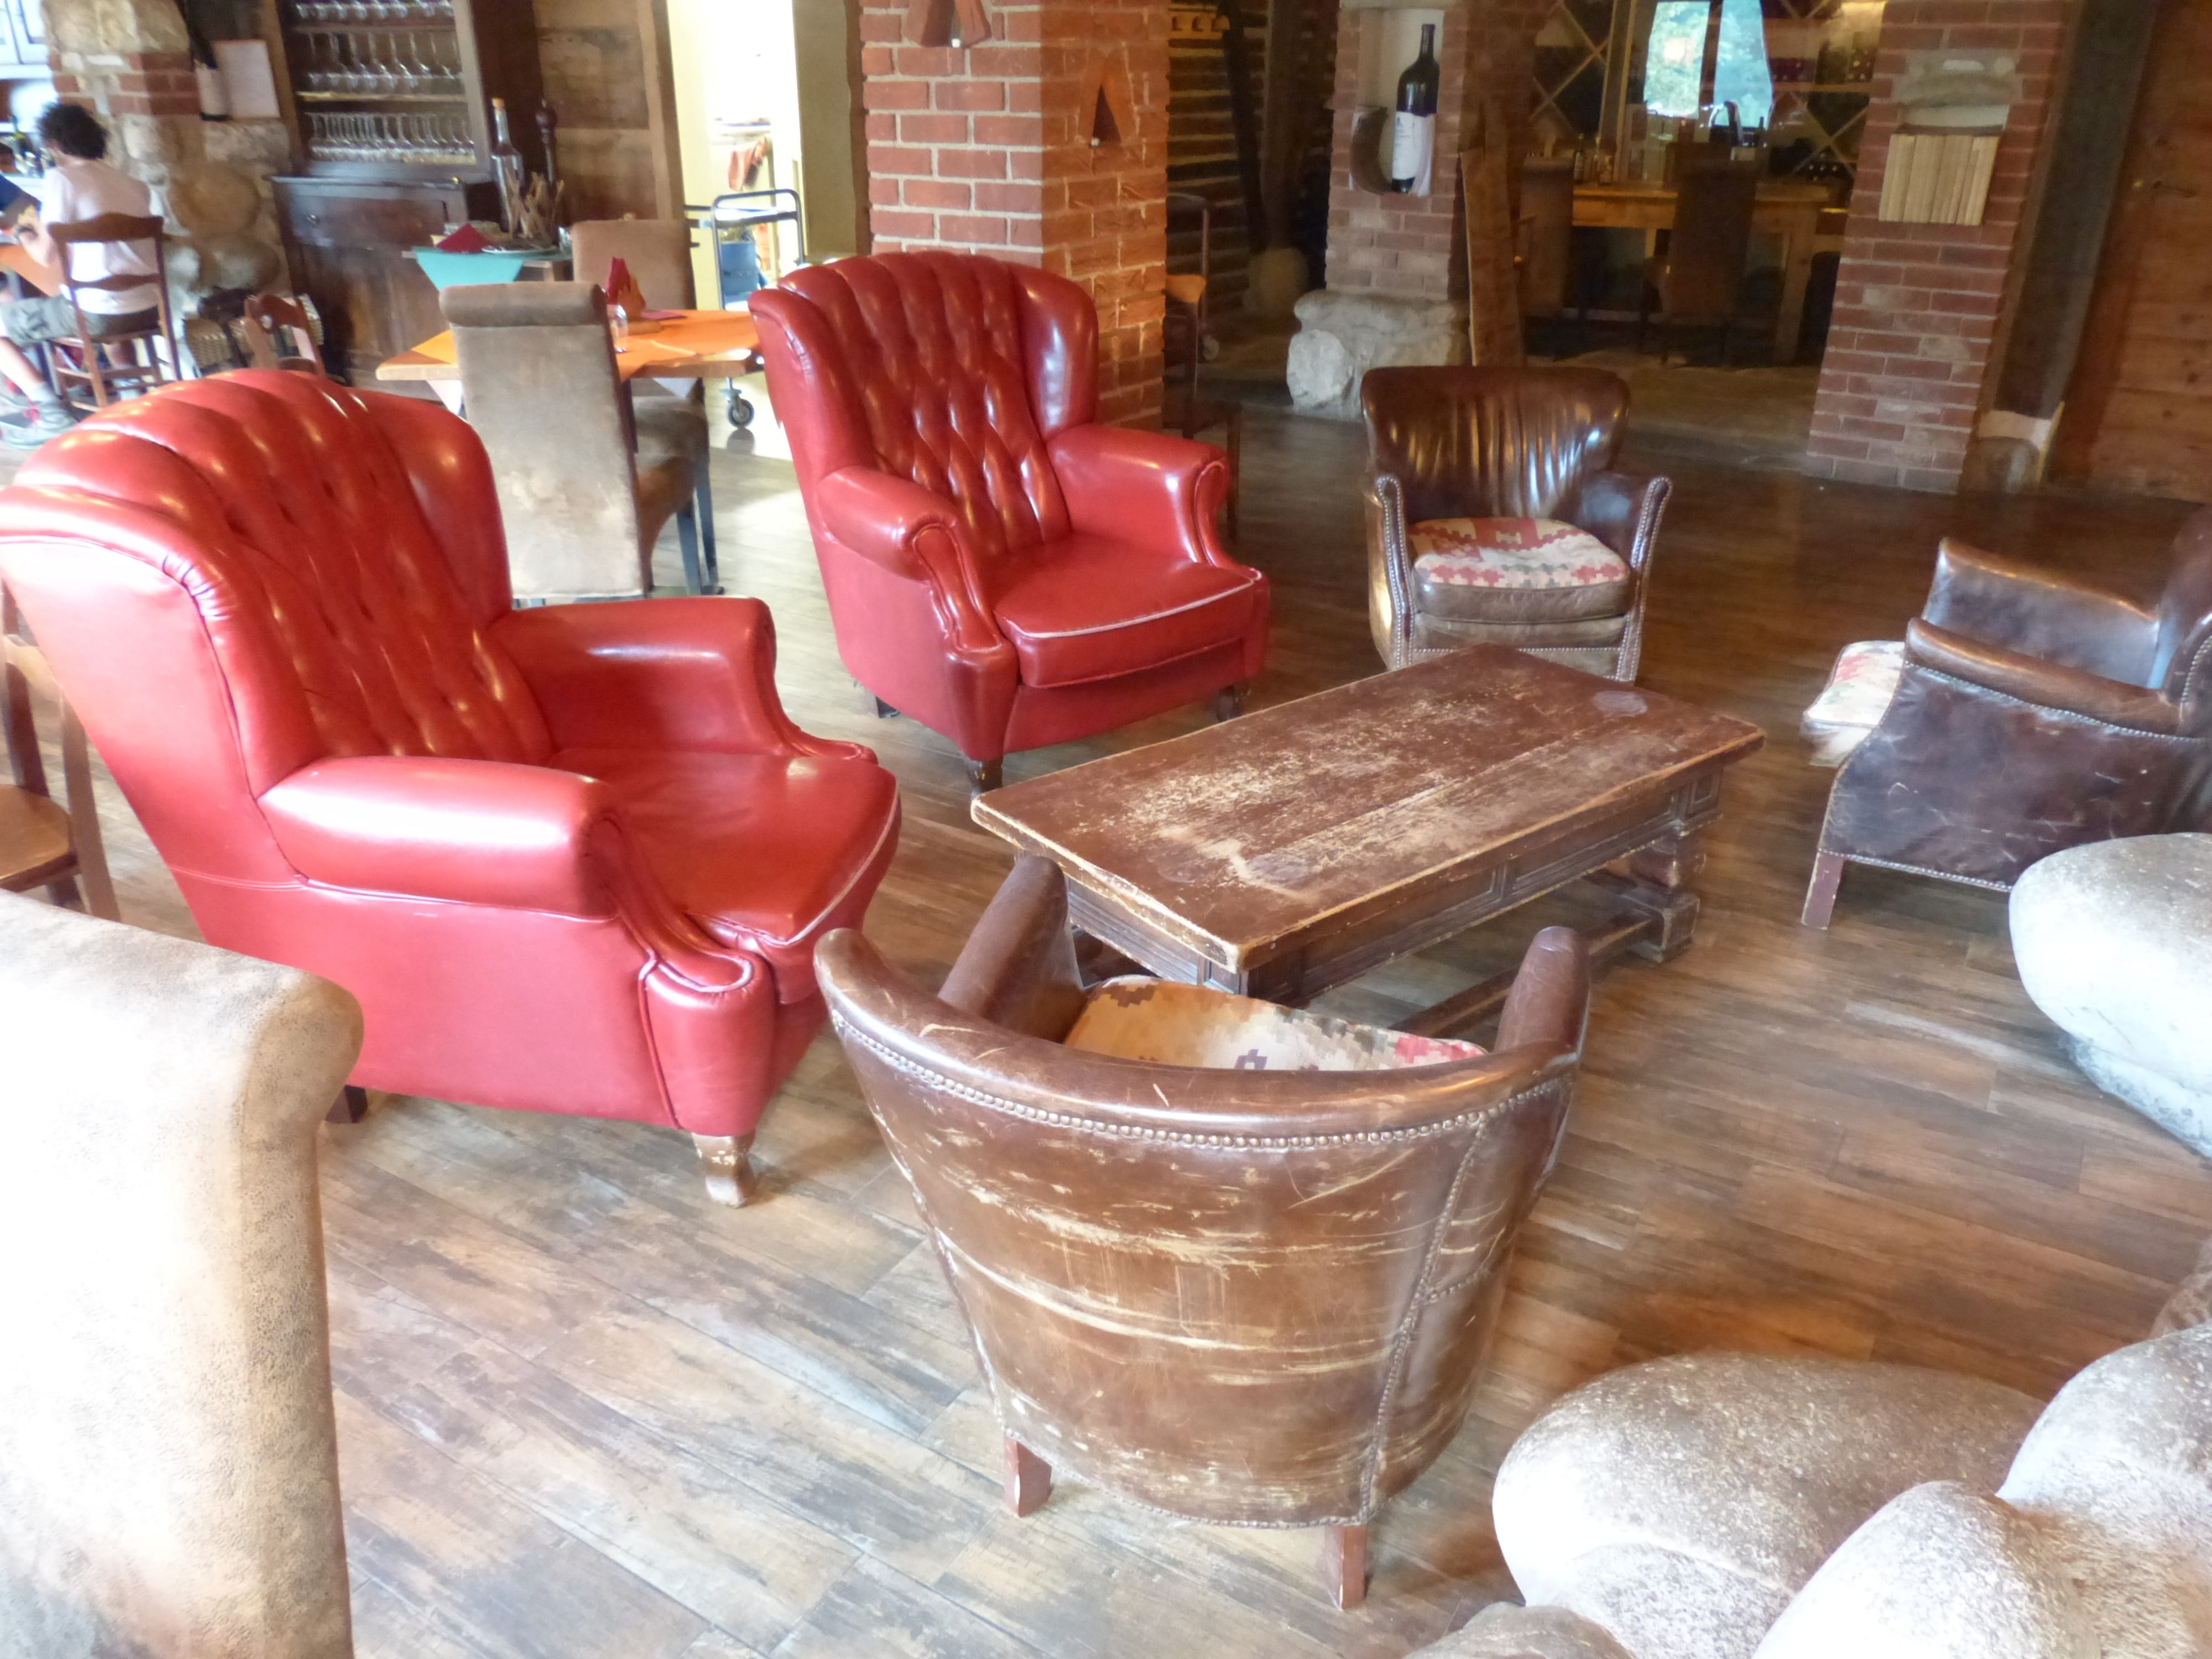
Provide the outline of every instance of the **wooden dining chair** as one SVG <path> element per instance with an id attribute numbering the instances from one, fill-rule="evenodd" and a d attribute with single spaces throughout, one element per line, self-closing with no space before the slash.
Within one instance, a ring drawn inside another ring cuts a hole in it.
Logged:
<path id="1" fill-rule="evenodd" d="M 165 380 L 177 380 L 178 348 L 166 273 L 164 222 L 159 216 L 140 216 L 112 213 L 82 221 L 47 227 L 61 253 L 61 289 L 71 305 L 76 333 L 49 342 L 51 372 L 63 399 L 82 412 L 103 408 L 119 395 L 146 391 Z M 81 295 L 90 291 L 123 292 L 149 286 L 156 289 L 156 327 L 94 332 L 91 319 L 104 313 L 85 312 Z M 80 279 L 74 275 L 73 249 L 83 245 L 151 243 L 153 271 Z"/>
<path id="2" fill-rule="evenodd" d="M 43 885 L 55 902 L 110 920 L 120 920 L 97 818 L 87 737 L 48 670 L 43 654 L 25 636 L 12 598 L 0 587 L 0 727 L 9 758 L 13 784 L 0 784 L 0 890 L 21 893 Z M 34 718 L 34 699 L 58 708 L 65 805 L 52 799 Z"/>
<path id="3" fill-rule="evenodd" d="M 1707 156 L 1686 155 L 1681 159 L 1675 210 L 1666 252 L 1648 263 L 1638 314 L 1637 348 L 1641 352 L 1654 308 L 1670 334 L 1681 325 L 1718 326 L 1721 362 L 1724 368 L 1730 362 L 1733 327 L 1740 305 L 1758 186 L 1764 172 L 1764 158 L 1738 162 L 1722 149 Z"/>
<path id="4" fill-rule="evenodd" d="M 301 301 L 282 295 L 257 294 L 245 302 L 240 323 L 249 367 L 291 369 L 320 374 L 326 373 L 320 351 L 316 319 Z"/>
<path id="5" fill-rule="evenodd" d="M 1201 369 L 1212 341 L 1209 333 L 1212 203 L 1196 192 L 1168 192 L 1169 211 L 1194 210 L 1199 226 L 1199 268 L 1197 272 L 1170 273 L 1164 281 L 1167 305 L 1164 337 L 1166 369 L 1164 398 L 1164 425 L 1192 440 L 1217 427 L 1224 433 L 1223 447 L 1229 458 L 1230 485 L 1224 509 L 1226 525 L 1232 538 L 1238 531 L 1243 407 L 1233 400 L 1206 398 L 1200 386 Z"/>

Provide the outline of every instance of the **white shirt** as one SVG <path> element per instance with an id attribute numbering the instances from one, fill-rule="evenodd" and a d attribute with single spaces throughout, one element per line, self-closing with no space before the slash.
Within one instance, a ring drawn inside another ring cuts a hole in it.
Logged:
<path id="1" fill-rule="evenodd" d="M 60 156 L 40 179 L 24 181 L 40 199 L 40 223 L 46 227 L 84 221 L 114 212 L 144 217 L 155 212 L 153 191 L 146 183 L 103 161 Z M 151 242 L 122 244 L 84 244 L 56 252 L 67 255 L 71 276 L 81 283 L 120 274 L 154 274 Z M 149 285 L 122 290 L 84 290 L 78 295 L 79 305 L 87 313 L 118 314 L 151 309 L 158 304 L 157 289 Z"/>

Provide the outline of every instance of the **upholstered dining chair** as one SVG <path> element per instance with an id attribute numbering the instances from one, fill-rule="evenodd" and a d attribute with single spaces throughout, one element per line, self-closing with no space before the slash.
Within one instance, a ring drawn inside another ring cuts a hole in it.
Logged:
<path id="1" fill-rule="evenodd" d="M 1361 385 L 1372 471 L 1367 506 L 1370 625 L 1378 653 L 1394 669 L 1476 643 L 1500 643 L 1632 684 L 1639 665 L 1650 565 L 1670 480 L 1614 471 L 1630 397 L 1620 377 L 1594 368 L 1393 368 L 1370 369 Z"/>
<path id="2" fill-rule="evenodd" d="M 859 258 L 802 269 L 751 297 L 775 410 L 788 433 L 842 660 L 885 712 L 902 712 L 957 744 L 977 788 L 995 787 L 1006 754 L 1079 738 L 1212 696 L 1225 716 L 1262 665 L 1267 614 L 1267 579 L 1227 556 L 1214 525 L 1231 480 L 1221 450 L 1184 439 L 1099 424 L 1097 317 L 1089 295 L 1066 278 L 979 256 L 929 253 Z"/>
<path id="3" fill-rule="evenodd" d="M 1006 1503 L 1021 1515 L 1044 1501 L 1055 1464 L 1139 1504 L 1203 1522 L 1325 1529 L 1323 1577 L 1340 1607 L 1364 1595 L 1366 1529 L 1382 1504 L 1423 1472 L 1462 1426 L 1495 1323 L 1515 1239 L 1557 1155 L 1583 1042 L 1589 979 L 1582 940 L 1569 929 L 1547 929 L 1525 957 L 1490 1054 L 1430 1063 L 1427 1041 L 1353 1027 L 1356 1069 L 1266 1069 L 1263 1046 L 1201 1066 L 1134 1057 L 1203 1048 L 1170 1019 L 1147 1030 L 1126 1005 L 1213 999 L 1284 1021 L 1308 1018 L 1213 991 L 1115 980 L 1085 995 L 1073 957 L 1063 878 L 1047 860 L 1023 859 L 976 927 L 939 996 L 912 984 L 854 932 L 828 935 L 817 957 L 837 1029 L 894 1159 L 909 1182 L 975 1346 L 1007 1449 Z"/>
<path id="4" fill-rule="evenodd" d="M 1899 685 L 1875 727 L 1848 755 L 1832 785 L 1802 921 L 1814 928 L 1828 926 L 1845 866 L 1862 863 L 2005 890 L 2034 862 L 2063 848 L 2102 839 L 2212 829 L 2212 507 L 2197 512 L 2179 531 L 2161 598 L 2151 609 L 2060 574 L 1945 539 L 1923 614 L 1908 625 Z"/>
<path id="5" fill-rule="evenodd" d="M 676 519 L 687 588 L 698 594 L 714 585 L 702 562 L 699 534 L 707 462 L 705 444 L 663 434 L 636 416 L 617 368 L 604 293 L 587 283 L 530 283 L 458 286 L 441 290 L 439 302 L 453 331 L 470 417 L 489 455 L 506 522 L 514 592 L 524 599 L 556 600 L 634 596 L 653 592 L 652 548 L 672 516 Z"/>
<path id="6" fill-rule="evenodd" d="M 677 311 L 694 307 L 696 293 L 690 223 L 684 219 L 629 219 L 577 221 L 568 227 L 572 247 L 572 274 L 575 281 L 606 288 L 612 261 L 620 258 L 636 281 L 648 307 Z"/>
<path id="7" fill-rule="evenodd" d="M 177 386 L 116 408 L 46 447 L 0 497 L 0 570 L 209 942 L 323 975 L 356 994 L 368 1019 L 355 1085 L 484 1105 L 637 1121 L 691 1133 L 718 1197 L 738 1202 L 750 1182 L 745 1151 L 761 1113 L 824 1019 L 811 950 L 823 931 L 858 923 L 896 846 L 897 790 L 864 747 L 814 738 L 791 725 L 775 692 L 773 623 L 757 600 L 690 598 L 514 609 L 500 507 L 483 446 L 468 425 L 432 403 L 355 390 L 293 372 L 249 370 Z"/>
<path id="8" fill-rule="evenodd" d="M 1721 365 L 1730 362 L 1734 327 L 1740 307 L 1758 187 L 1765 171 L 1765 151 L 1755 160 L 1735 161 L 1725 149 L 1692 145 L 1680 160 L 1675 210 L 1666 252 L 1648 261 L 1639 304 L 1637 344 L 1641 351 L 1655 307 L 1671 339 L 1683 325 L 1713 326 L 1719 331 Z"/>

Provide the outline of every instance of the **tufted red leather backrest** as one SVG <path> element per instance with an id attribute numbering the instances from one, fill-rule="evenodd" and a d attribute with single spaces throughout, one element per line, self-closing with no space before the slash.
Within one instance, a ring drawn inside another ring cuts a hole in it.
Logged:
<path id="1" fill-rule="evenodd" d="M 863 257 L 794 271 L 775 292 L 753 296 L 773 371 L 792 365 L 774 386 L 804 480 L 848 465 L 868 465 L 918 483 L 957 507 L 970 552 L 985 568 L 1067 533 L 1067 514 L 1045 446 L 1059 432 L 1095 416 L 1097 323 L 1089 296 L 1063 277 L 979 256 L 929 253 Z"/>
<path id="2" fill-rule="evenodd" d="M 185 383 L 115 407 L 40 452 L 0 497 L 0 566 L 118 781 L 172 865 L 256 880 L 289 875 L 261 830 L 252 799 L 302 766 L 325 757 L 393 754 L 543 762 L 551 745 L 534 698 L 487 629 L 510 608 L 495 498 L 481 446 L 465 424 L 432 404 L 356 391 L 301 374 L 264 370 Z"/>

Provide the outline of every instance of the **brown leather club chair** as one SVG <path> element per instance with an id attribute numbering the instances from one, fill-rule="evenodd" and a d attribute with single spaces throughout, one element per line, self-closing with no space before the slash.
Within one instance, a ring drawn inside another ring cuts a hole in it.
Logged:
<path id="1" fill-rule="evenodd" d="M 1494 1328 L 1513 1243 L 1557 1155 L 1583 1043 L 1589 975 L 1581 939 L 1568 929 L 1547 929 L 1524 959 L 1491 1055 L 1401 1070 L 1195 1070 L 1062 1046 L 1085 1004 L 1070 938 L 1064 880 L 1048 860 L 1024 858 L 988 909 L 937 997 L 901 975 L 855 931 L 830 933 L 817 948 L 817 974 L 847 1051 L 895 1159 L 910 1182 L 976 1346 L 1007 1448 L 1007 1504 L 1021 1515 L 1044 1501 L 1055 1463 L 1139 1504 L 1203 1522 L 1328 1529 L 1323 1570 L 1340 1607 L 1364 1595 L 1366 1529 L 1381 1504 L 1424 1471 L 1460 1429 Z"/>
<path id="2" fill-rule="evenodd" d="M 1944 540 L 1923 616 L 1909 623 L 1900 684 L 1878 724 L 1843 763 L 1832 784 L 1802 920 L 1808 927 L 1826 927 L 1846 863 L 1869 864 L 2004 890 L 2035 861 L 2070 846 L 2111 838 L 2212 829 L 2212 507 L 2183 526 L 2161 599 L 2150 610 L 2052 573 Z"/>
<path id="3" fill-rule="evenodd" d="M 1628 386 L 1608 371 L 1578 368 L 1394 367 L 1369 370 L 1361 387 L 1372 472 L 1367 506 L 1370 623 L 1378 653 L 1394 670 L 1480 642 L 1507 645 L 1624 682 L 1634 682 L 1640 658 L 1649 571 L 1670 481 L 1613 471 L 1626 421 Z"/>
<path id="4" fill-rule="evenodd" d="M 454 286 L 439 295 L 455 341 L 470 418 L 490 459 L 507 532 L 513 588 L 516 598 L 554 600 L 632 596 L 652 592 L 651 553 L 660 531 L 676 517 L 689 589 L 696 594 L 714 586 L 700 565 L 698 532 L 706 471 L 705 450 L 662 438 L 646 422 L 635 420 L 617 370 L 603 293 L 590 284 L 534 283 Z"/>

